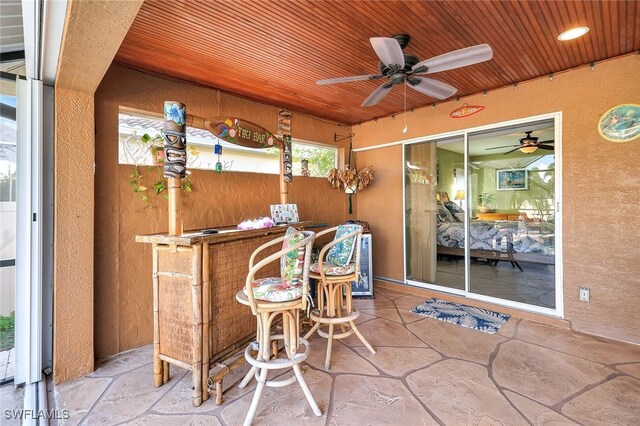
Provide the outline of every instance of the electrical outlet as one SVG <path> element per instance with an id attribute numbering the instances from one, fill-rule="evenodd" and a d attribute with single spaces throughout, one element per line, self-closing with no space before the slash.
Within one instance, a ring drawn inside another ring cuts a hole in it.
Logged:
<path id="1" fill-rule="evenodd" d="M 590 300 L 590 289 L 588 288 L 580 288 L 579 291 L 579 300 L 589 302 Z"/>

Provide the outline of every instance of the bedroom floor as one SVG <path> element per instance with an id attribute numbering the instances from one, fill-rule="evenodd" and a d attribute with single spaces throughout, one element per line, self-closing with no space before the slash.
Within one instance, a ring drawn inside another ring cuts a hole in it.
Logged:
<path id="1" fill-rule="evenodd" d="M 640 418 L 640 346 L 599 338 L 513 317 L 494 335 L 413 314 L 409 309 L 425 300 L 424 296 L 411 295 L 386 289 L 376 289 L 376 299 L 354 301 L 360 311 L 359 328 L 378 352 L 372 356 L 355 336 L 335 343 L 330 372 L 323 368 L 326 341 L 316 336 L 311 339 L 310 357 L 304 365 L 305 377 L 324 415 L 315 418 L 298 385 L 266 390 L 258 408 L 254 425 L 380 425 L 384 424 L 435 425 L 505 424 L 512 425 L 549 424 L 604 424 L 637 425 Z M 191 406 L 191 378 L 189 372 L 176 367 L 171 367 L 171 382 L 157 389 L 153 385 L 152 346 L 148 345 L 110 357 L 92 374 L 74 381 L 48 388 L 54 402 L 49 407 L 69 410 L 69 418 L 62 424 L 105 425 L 117 424 L 200 425 L 240 425 L 252 399 L 255 381 L 243 390 L 234 385 L 245 370 L 239 369 L 224 381 L 224 403 L 218 407 L 211 398 L 199 407 Z"/>
<path id="2" fill-rule="evenodd" d="M 549 308 L 555 308 L 555 270 L 554 265 L 547 265 L 535 263 L 518 262 L 523 270 L 521 271 L 506 261 L 501 261 L 494 265 L 483 259 L 474 259 L 471 264 L 471 291 L 480 294 L 523 303 Z M 452 258 L 437 260 L 437 284 L 456 289 L 464 290 L 464 263 L 463 259 Z"/>

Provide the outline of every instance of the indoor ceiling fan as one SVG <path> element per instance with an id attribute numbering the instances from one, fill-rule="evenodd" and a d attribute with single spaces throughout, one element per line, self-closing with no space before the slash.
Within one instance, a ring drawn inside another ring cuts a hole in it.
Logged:
<path id="1" fill-rule="evenodd" d="M 483 44 L 461 49 L 444 54 L 419 62 L 415 55 L 402 52 L 410 41 L 410 35 L 401 34 L 390 37 L 371 37 L 370 41 L 375 52 L 381 61 L 379 65 L 380 74 L 352 76 L 318 80 L 317 84 L 322 85 L 367 80 L 388 79 L 365 99 L 361 106 L 369 106 L 376 105 L 387 95 L 394 85 L 405 83 L 410 87 L 417 91 L 440 100 L 449 97 L 455 93 L 457 89 L 447 84 L 421 75 L 445 71 L 489 60 L 494 55 L 490 45 Z"/>
<path id="2" fill-rule="evenodd" d="M 520 139 L 518 145 L 512 145 L 496 147 L 486 148 L 486 150 L 500 149 L 507 148 L 514 148 L 502 154 L 505 155 L 511 153 L 515 151 L 520 150 L 521 152 L 529 154 L 534 152 L 538 149 L 547 150 L 554 150 L 554 146 L 550 146 L 547 144 L 553 144 L 555 140 L 538 141 L 538 137 L 531 136 L 532 131 L 526 131 L 526 136 Z"/>

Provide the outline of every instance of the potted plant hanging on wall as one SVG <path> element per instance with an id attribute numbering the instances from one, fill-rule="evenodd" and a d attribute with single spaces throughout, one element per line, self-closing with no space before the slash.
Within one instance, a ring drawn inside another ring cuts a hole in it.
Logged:
<path id="1" fill-rule="evenodd" d="M 164 161 L 165 157 L 164 152 L 164 141 L 161 133 L 159 133 L 152 139 L 149 134 L 145 133 L 141 138 L 141 141 L 145 144 L 149 144 L 149 148 L 152 156 L 154 166 L 160 166 L 164 165 Z"/>
<path id="2" fill-rule="evenodd" d="M 374 177 L 373 168 L 369 166 L 365 166 L 359 170 L 352 168 L 351 169 L 348 164 L 341 169 L 334 168 L 329 171 L 328 179 L 334 189 L 343 190 L 348 194 L 353 194 L 365 188 L 373 181 Z"/>
<path id="3" fill-rule="evenodd" d="M 370 185 L 374 178 L 373 168 L 370 166 L 364 166 L 362 169 L 358 170 L 355 164 L 355 158 L 353 162 L 353 169 L 351 166 L 351 152 L 352 150 L 350 145 L 349 154 L 349 162 L 341 169 L 334 168 L 329 171 L 328 180 L 334 189 L 343 190 L 349 195 L 349 213 L 352 214 L 352 204 L 351 199 L 352 195 Z"/>
<path id="4" fill-rule="evenodd" d="M 153 166 L 147 166 L 146 169 L 148 173 L 145 179 L 140 172 L 140 168 L 144 166 L 134 165 L 134 171 L 128 177 L 134 192 L 140 194 L 140 198 L 145 204 L 145 208 L 157 206 L 160 198 L 167 200 L 168 198 L 167 187 L 167 178 L 164 176 L 163 169 L 165 159 L 164 140 L 162 130 L 153 137 L 146 133 L 141 136 L 140 140 L 145 148 L 152 157 Z M 182 189 L 187 193 L 192 192 L 192 184 L 188 173 L 182 181 Z M 151 191 L 143 182 L 144 179 L 147 185 L 151 184 Z M 192 146 L 190 152 L 196 152 Z"/>

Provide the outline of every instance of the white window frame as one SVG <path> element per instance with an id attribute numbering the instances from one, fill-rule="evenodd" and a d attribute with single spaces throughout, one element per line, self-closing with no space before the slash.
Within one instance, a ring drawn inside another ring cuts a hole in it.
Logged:
<path id="1" fill-rule="evenodd" d="M 407 279 L 407 259 L 406 232 L 403 232 L 403 254 L 404 284 L 412 286 L 434 290 L 517 309 L 555 317 L 564 318 L 564 306 L 562 224 L 562 111 L 490 124 L 456 131 L 392 142 L 371 147 L 362 148 L 353 151 L 362 151 L 397 145 L 402 145 L 402 165 L 404 169 L 405 159 L 405 146 L 417 143 L 435 141 L 456 136 L 464 136 L 464 160 L 465 180 L 468 186 L 468 136 L 472 133 L 510 126 L 521 125 L 537 121 L 554 120 L 555 170 L 555 239 L 556 243 L 555 252 L 555 309 L 547 308 L 474 293 L 470 289 L 470 251 L 469 244 L 465 244 L 465 290 L 459 290 L 433 284 Z M 403 182 L 403 200 L 402 205 L 403 229 L 406 229 L 406 216 L 404 212 L 406 198 L 405 187 Z M 469 241 L 469 220 L 465 220 L 465 232 L 466 240 Z M 467 194 L 470 189 L 466 187 Z"/>
<path id="2" fill-rule="evenodd" d="M 339 155 L 339 148 L 335 146 L 327 144 L 305 140 L 304 139 L 292 138 L 292 144 L 298 144 L 315 147 L 333 150 L 335 154 L 334 157 L 334 163 L 333 167 L 336 168 L 338 167 Z M 328 176 L 308 176 L 314 178 L 325 178 Z M 292 176 L 303 176 L 300 174 L 295 174 Z"/>

